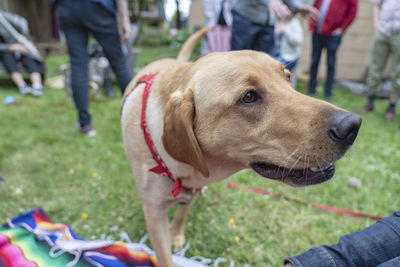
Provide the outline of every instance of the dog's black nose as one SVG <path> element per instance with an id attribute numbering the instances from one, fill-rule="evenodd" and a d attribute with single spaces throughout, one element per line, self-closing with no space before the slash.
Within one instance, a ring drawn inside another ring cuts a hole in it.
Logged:
<path id="1" fill-rule="evenodd" d="M 348 112 L 339 112 L 332 116 L 332 122 L 331 126 L 329 130 L 329 137 L 334 141 L 341 144 L 348 145 L 352 145 L 358 133 L 361 123 L 361 117 L 355 114 Z"/>

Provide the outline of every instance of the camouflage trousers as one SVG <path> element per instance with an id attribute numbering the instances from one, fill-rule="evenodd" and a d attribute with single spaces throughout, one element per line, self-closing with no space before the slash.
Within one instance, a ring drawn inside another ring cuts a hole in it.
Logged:
<path id="1" fill-rule="evenodd" d="M 394 34 L 390 36 L 386 36 L 381 33 L 376 33 L 372 41 L 371 54 L 369 69 L 367 80 L 367 88 L 369 96 L 373 96 L 376 92 L 379 87 L 381 82 L 382 74 L 388 61 L 390 55 L 392 55 L 391 80 L 391 86 L 392 88 L 390 100 L 391 103 L 396 103 L 400 95 L 400 32 Z"/>

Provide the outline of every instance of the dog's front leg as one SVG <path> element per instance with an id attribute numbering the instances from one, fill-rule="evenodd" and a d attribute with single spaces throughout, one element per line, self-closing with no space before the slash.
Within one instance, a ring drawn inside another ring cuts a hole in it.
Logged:
<path id="1" fill-rule="evenodd" d="M 174 217 L 170 227 L 170 231 L 172 242 L 174 246 L 175 252 L 179 251 L 183 246 L 185 242 L 184 229 L 184 224 L 191 207 L 193 204 L 196 197 L 195 195 L 189 204 L 180 204 L 177 209 L 174 215 Z"/>
<path id="2" fill-rule="evenodd" d="M 160 267 L 173 267 L 172 257 L 170 243 L 170 235 L 168 227 L 169 225 L 167 213 L 168 213 L 169 207 L 163 207 L 159 205 L 147 204 L 145 203 L 143 206 L 144 214 L 147 226 L 148 231 L 150 236 L 150 240 L 157 257 L 158 261 Z"/>

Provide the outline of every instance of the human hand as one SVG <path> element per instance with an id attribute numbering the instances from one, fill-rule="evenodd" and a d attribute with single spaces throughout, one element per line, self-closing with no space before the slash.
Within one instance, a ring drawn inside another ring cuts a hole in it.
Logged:
<path id="1" fill-rule="evenodd" d="M 277 0 L 271 0 L 270 2 L 269 0 L 268 6 L 270 17 L 271 18 L 275 18 L 276 16 L 279 18 L 287 17 L 287 16 L 291 15 L 291 12 L 286 5 L 281 2 Z"/>
<path id="2" fill-rule="evenodd" d="M 275 25 L 275 32 L 277 33 L 281 33 L 285 30 L 286 22 L 281 20 L 279 20 Z"/>
<path id="3" fill-rule="evenodd" d="M 11 52 L 17 52 L 17 51 L 21 53 L 22 54 L 29 54 L 29 50 L 23 45 L 18 43 L 14 43 L 10 45 L 9 50 Z"/>
<path id="4" fill-rule="evenodd" d="M 130 40 L 131 34 L 131 26 L 129 22 L 127 21 L 125 22 L 123 22 L 121 26 L 122 33 L 120 37 L 120 39 L 122 43 L 126 43 Z"/>
<path id="5" fill-rule="evenodd" d="M 285 264 L 284 267 L 295 267 L 289 262 Z"/>
<path id="6" fill-rule="evenodd" d="M 118 23 L 120 28 L 122 32 L 120 36 L 120 41 L 124 43 L 128 42 L 131 36 L 131 26 L 129 16 L 127 0 L 118 0 L 116 1 L 118 13 Z"/>
<path id="7" fill-rule="evenodd" d="M 319 10 L 316 8 L 312 6 L 304 4 L 300 4 L 298 7 L 299 11 L 306 14 L 310 16 L 310 18 L 317 21 L 319 16 Z"/>
<path id="8" fill-rule="evenodd" d="M 343 31 L 341 28 L 338 28 L 332 32 L 332 35 L 342 35 Z"/>

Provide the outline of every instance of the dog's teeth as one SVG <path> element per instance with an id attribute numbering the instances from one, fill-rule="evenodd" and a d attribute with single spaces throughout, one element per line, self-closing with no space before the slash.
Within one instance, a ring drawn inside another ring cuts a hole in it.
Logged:
<path id="1" fill-rule="evenodd" d="M 317 172 L 321 170 L 317 167 L 311 167 L 310 169 L 312 170 L 310 171 Z"/>
<path id="2" fill-rule="evenodd" d="M 325 170 L 329 168 L 331 166 L 329 165 L 325 165 L 327 166 L 323 166 L 321 169 L 321 170 Z"/>

